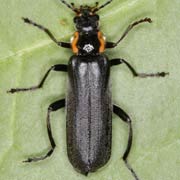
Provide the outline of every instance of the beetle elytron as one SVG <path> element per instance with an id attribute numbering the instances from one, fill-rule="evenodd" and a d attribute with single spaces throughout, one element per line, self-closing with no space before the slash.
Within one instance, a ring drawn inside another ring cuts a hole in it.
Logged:
<path id="1" fill-rule="evenodd" d="M 147 74 L 144 73 L 140 74 L 136 72 L 134 68 L 126 61 L 120 58 L 109 60 L 108 58 L 104 53 L 105 49 L 113 48 L 117 46 L 133 27 L 141 23 L 147 22 L 151 23 L 151 18 L 145 18 L 130 24 L 118 41 L 114 43 L 105 40 L 103 33 L 99 29 L 99 16 L 95 13 L 113 1 L 111 0 L 108 1 L 104 4 L 99 6 L 98 1 L 93 7 L 85 5 L 86 6 L 75 7 L 74 3 L 68 4 L 65 0 L 60 1 L 75 13 L 74 22 L 77 30 L 72 38 L 70 43 L 60 42 L 56 39 L 48 29 L 38 24 L 27 18 L 23 18 L 24 22 L 32 25 L 42 30 L 59 46 L 66 48 L 72 49 L 74 55 L 70 57 L 68 65 L 60 64 L 54 65 L 47 71 L 39 84 L 29 88 L 18 88 L 7 91 L 11 93 L 34 90 L 42 88 L 47 77 L 51 71 L 60 71 L 68 73 L 68 87 L 67 98 L 56 101 L 49 106 L 47 114 L 47 129 L 51 147 L 47 154 L 41 157 L 29 158 L 23 162 L 31 162 L 43 160 L 50 156 L 53 152 L 56 145 L 52 135 L 50 120 L 50 113 L 66 106 L 67 112 L 67 151 L 68 157 L 75 170 L 87 176 L 89 172 L 94 172 L 98 169 L 106 164 L 110 157 L 111 153 L 112 123 L 112 111 L 123 120 L 129 127 L 129 137 L 127 146 L 123 156 L 123 160 L 135 179 L 139 179 L 131 166 L 127 160 L 131 147 L 133 134 L 132 129 L 131 120 L 127 113 L 119 107 L 111 103 L 111 93 L 109 83 L 110 67 L 124 63 L 135 77 L 163 77 L 168 74 L 164 72 Z"/>

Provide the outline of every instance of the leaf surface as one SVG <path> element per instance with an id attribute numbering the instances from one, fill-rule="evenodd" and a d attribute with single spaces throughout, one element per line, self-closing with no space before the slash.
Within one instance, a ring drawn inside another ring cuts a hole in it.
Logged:
<path id="1" fill-rule="evenodd" d="M 121 158 L 125 150 L 128 136 L 128 126 L 113 115 L 113 133 L 112 156 L 107 165 L 86 177 L 76 172 L 69 162 L 66 153 L 65 109 L 59 110 L 51 115 L 52 128 L 57 147 L 51 157 L 41 162 L 28 164 L 21 163 L 29 157 L 40 156 L 46 153 L 50 146 L 46 128 L 46 115 L 49 104 L 64 97 L 66 93 L 66 73 L 52 72 L 42 89 L 33 92 L 19 93 L 11 95 L 5 92 L 11 88 L 32 86 L 37 84 L 50 66 L 58 63 L 67 64 L 72 51 L 57 47 L 43 32 L 22 22 L 21 17 L 27 17 L 49 28 L 58 39 L 68 42 L 74 31 L 74 26 L 72 22 L 74 14 L 57 0 L 30 1 L 20 0 L 1 0 L 0 13 L 0 105 L 0 179 L 5 180 L 86 180 L 121 180 L 134 180 L 125 166 Z M 99 12 L 101 19 L 101 29 L 109 41 L 116 41 L 130 23 L 145 17 L 150 17 L 153 21 L 152 25 L 145 23 L 133 29 L 117 48 L 105 51 L 111 59 L 120 57 L 126 59 L 139 72 L 158 72 L 165 71 L 171 74 L 166 78 L 151 78 L 143 79 L 133 78 L 128 69 L 123 65 L 113 67 L 111 72 L 113 101 L 131 116 L 133 123 L 134 136 L 132 149 L 129 157 L 129 161 L 139 176 L 140 180 L 178 180 L 180 176 L 180 130 L 179 115 L 180 100 L 179 96 L 180 88 L 180 65 L 179 61 L 180 53 L 180 26 L 178 22 L 180 18 L 180 4 L 178 0 L 151 0 L 114 0 L 111 4 Z M 77 1 L 73 2 L 78 5 L 87 4 L 94 5 L 95 1 Z M 106 0 L 99 0 L 101 5 Z"/>

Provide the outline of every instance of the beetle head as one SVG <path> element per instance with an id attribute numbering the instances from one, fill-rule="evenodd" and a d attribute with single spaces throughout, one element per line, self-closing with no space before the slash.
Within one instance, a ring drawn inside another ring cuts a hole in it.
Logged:
<path id="1" fill-rule="evenodd" d="M 96 1 L 95 6 L 92 7 L 88 6 L 81 6 L 78 8 L 75 7 L 74 3 L 69 4 L 64 0 L 60 0 L 62 3 L 66 5 L 69 9 L 73 10 L 76 14 L 76 16 L 74 18 L 74 22 L 78 31 L 87 33 L 93 31 L 98 30 L 99 18 L 99 16 L 95 13 L 98 11 L 103 8 L 107 5 L 112 2 L 112 0 L 108 0 L 107 2 L 100 6 L 97 6 L 100 4 L 97 2 Z"/>
<path id="2" fill-rule="evenodd" d="M 99 17 L 94 11 L 94 7 L 85 6 L 81 6 L 78 10 L 77 8 L 76 16 L 74 18 L 74 22 L 78 31 L 86 33 L 93 31 L 98 29 L 99 23 Z"/>

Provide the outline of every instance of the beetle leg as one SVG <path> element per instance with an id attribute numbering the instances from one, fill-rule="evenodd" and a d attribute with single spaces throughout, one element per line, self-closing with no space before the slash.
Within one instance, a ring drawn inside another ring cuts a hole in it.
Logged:
<path id="1" fill-rule="evenodd" d="M 49 140 L 50 140 L 51 148 L 45 156 L 39 157 L 29 158 L 26 160 L 22 162 L 34 162 L 46 159 L 47 157 L 51 156 L 56 146 L 54 139 L 52 135 L 52 133 L 50 121 L 50 113 L 53 111 L 55 111 L 61 108 L 65 107 L 65 99 L 60 99 L 62 100 L 59 100 L 53 103 L 48 107 L 47 118 L 47 128 Z"/>
<path id="2" fill-rule="evenodd" d="M 63 42 L 59 42 L 53 35 L 50 31 L 50 30 L 39 24 L 38 24 L 27 18 L 23 18 L 25 17 L 21 18 L 25 21 L 24 22 L 32 25 L 40 29 L 41 30 L 43 30 L 55 43 L 59 46 L 66 48 L 71 48 L 71 47 L 70 43 Z"/>
<path id="3" fill-rule="evenodd" d="M 134 77 L 146 78 L 147 77 L 165 77 L 166 75 L 170 75 L 169 74 L 168 72 L 164 72 L 150 73 L 137 73 L 135 69 L 126 61 L 123 59 L 113 59 L 110 61 L 110 65 L 113 66 L 118 65 L 124 63 L 129 69 L 132 73 Z"/>
<path id="4" fill-rule="evenodd" d="M 129 153 L 131 149 L 132 144 L 133 134 L 132 126 L 130 117 L 128 116 L 126 112 L 119 107 L 115 105 L 113 105 L 113 112 L 118 116 L 125 122 L 128 124 L 129 128 L 129 134 L 128 143 L 126 149 L 126 150 L 123 156 L 123 160 L 125 163 L 126 167 L 130 170 L 132 174 L 135 179 L 135 180 L 139 180 L 139 179 L 136 174 L 132 167 L 131 166 L 128 162 L 127 158 L 128 158 Z"/>
<path id="5" fill-rule="evenodd" d="M 131 29 L 133 29 L 133 27 L 140 24 L 145 22 L 152 23 L 152 20 L 151 19 L 146 17 L 147 18 L 142 19 L 138 21 L 136 21 L 128 26 L 127 28 L 121 37 L 118 41 L 114 43 L 115 42 L 107 42 L 106 44 L 106 48 L 114 48 L 115 47 L 121 42 Z"/>
<path id="6" fill-rule="evenodd" d="M 14 88 L 7 91 L 7 93 L 12 93 L 26 91 L 36 90 L 37 89 L 42 88 L 45 81 L 49 74 L 52 70 L 55 71 L 60 71 L 67 72 L 67 65 L 62 64 L 59 64 L 51 66 L 51 69 L 50 67 L 48 71 L 47 71 L 42 79 L 38 85 L 27 88 L 15 88 L 14 90 Z"/>

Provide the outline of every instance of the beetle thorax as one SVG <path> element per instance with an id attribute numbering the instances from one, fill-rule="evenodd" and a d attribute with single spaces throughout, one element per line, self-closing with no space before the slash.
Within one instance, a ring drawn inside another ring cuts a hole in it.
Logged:
<path id="1" fill-rule="evenodd" d="M 72 49 L 75 54 L 83 55 L 87 55 L 91 54 L 92 55 L 96 55 L 101 53 L 104 52 L 105 46 L 105 38 L 101 32 L 99 31 L 92 33 L 83 34 L 85 33 L 79 33 L 78 31 L 76 32 L 75 32 L 73 37 L 71 39 L 71 43 Z"/>

